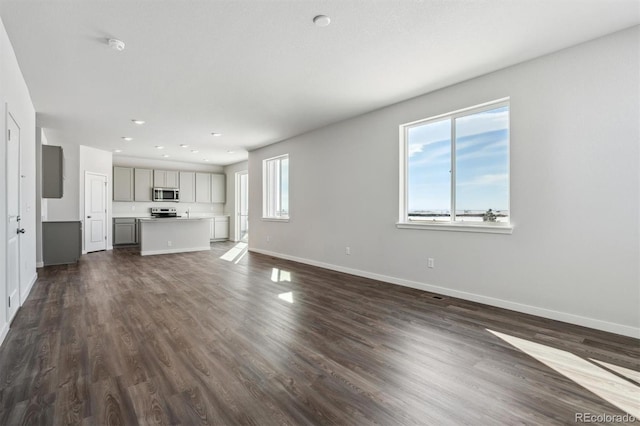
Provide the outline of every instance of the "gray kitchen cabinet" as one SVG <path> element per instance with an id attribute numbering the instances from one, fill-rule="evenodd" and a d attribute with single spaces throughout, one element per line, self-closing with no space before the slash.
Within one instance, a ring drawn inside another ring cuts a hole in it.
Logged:
<path id="1" fill-rule="evenodd" d="M 43 259 L 44 265 L 55 265 L 76 263 L 81 256 L 82 246 L 82 225 L 80 221 L 52 221 L 50 222 L 42 222 L 42 237 Z"/>
<path id="2" fill-rule="evenodd" d="M 196 176 L 195 172 L 180 172 L 179 175 L 180 202 L 188 203 L 195 203 L 195 198 Z"/>
<path id="3" fill-rule="evenodd" d="M 211 203 L 211 173 L 203 173 L 195 172 L 195 199 L 196 203 Z"/>
<path id="4" fill-rule="evenodd" d="M 229 237 L 229 216 L 219 216 L 212 219 L 211 235 L 210 239 L 219 241 L 223 240 L 227 240 Z"/>
<path id="5" fill-rule="evenodd" d="M 226 178 L 224 174 L 211 174 L 211 203 L 226 203 Z"/>
<path id="6" fill-rule="evenodd" d="M 135 168 L 134 173 L 134 197 L 135 201 L 146 202 L 153 200 L 152 196 L 153 186 L 153 170 L 149 169 L 143 169 Z"/>
<path id="7" fill-rule="evenodd" d="M 154 176 L 153 180 L 154 184 L 153 187 L 166 188 L 179 188 L 179 171 L 154 170 Z"/>
<path id="8" fill-rule="evenodd" d="M 63 167 L 63 151 L 61 146 L 42 145 L 42 198 L 63 198 L 63 192 L 64 170 Z"/>
<path id="9" fill-rule="evenodd" d="M 123 167 L 115 166 L 113 169 L 113 201 L 134 201 L 134 169 L 129 167 Z"/>
<path id="10" fill-rule="evenodd" d="M 133 244 L 138 244 L 137 219 L 135 218 L 113 218 L 113 245 Z"/>

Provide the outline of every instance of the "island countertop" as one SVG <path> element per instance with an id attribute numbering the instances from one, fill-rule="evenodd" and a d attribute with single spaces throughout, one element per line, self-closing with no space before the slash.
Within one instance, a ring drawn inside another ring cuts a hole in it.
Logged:
<path id="1" fill-rule="evenodd" d="M 142 222 L 162 222 L 185 221 L 193 221 L 210 220 L 214 218 L 210 217 L 167 217 L 161 218 L 147 217 L 142 218 L 137 218 Z"/>

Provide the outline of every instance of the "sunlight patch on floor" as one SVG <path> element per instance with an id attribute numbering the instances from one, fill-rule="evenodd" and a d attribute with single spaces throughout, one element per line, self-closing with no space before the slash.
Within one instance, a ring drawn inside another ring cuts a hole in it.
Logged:
<path id="1" fill-rule="evenodd" d="M 247 248 L 247 244 L 243 242 L 240 242 L 237 244 L 220 257 L 222 259 L 230 262 L 234 261 L 237 257 L 240 258 L 246 254 Z"/>
<path id="2" fill-rule="evenodd" d="M 289 271 L 281 270 L 277 268 L 273 268 L 272 270 L 271 277 L 271 281 L 276 282 L 291 282 L 291 274 Z"/>
<path id="3" fill-rule="evenodd" d="M 561 374 L 626 412 L 635 417 L 640 419 L 640 387 L 596 365 L 569 352 L 491 330 L 485 329 L 499 338 L 529 355 Z M 638 372 L 593 360 L 627 377 L 631 374 L 637 378 Z"/>
<path id="4" fill-rule="evenodd" d="M 291 292 L 285 292 L 287 293 L 282 293 L 278 295 L 278 299 L 279 298 L 290 303 L 294 303 L 293 297 L 293 293 Z"/>
<path id="5" fill-rule="evenodd" d="M 639 384 L 640 384 L 640 372 L 636 371 L 623 367 L 611 364 L 601 361 L 590 358 L 590 361 L 597 363 L 611 370 L 615 371 L 615 372 L 632 380 Z M 638 400 L 638 404 L 640 404 L 640 400 Z"/>

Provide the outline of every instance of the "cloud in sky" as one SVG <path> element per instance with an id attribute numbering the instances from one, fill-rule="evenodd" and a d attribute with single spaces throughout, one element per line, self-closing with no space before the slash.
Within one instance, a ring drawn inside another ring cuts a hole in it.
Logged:
<path id="1" fill-rule="evenodd" d="M 462 117 L 455 119 L 456 127 L 456 139 L 468 138 L 477 135 L 489 133 L 509 128 L 509 112 L 507 106 Z M 436 143 L 446 141 L 450 141 L 451 129 L 451 119 L 447 119 L 431 122 L 409 128 L 408 133 L 408 154 L 409 158 L 423 151 L 426 146 Z"/>
<path id="2" fill-rule="evenodd" d="M 499 174 L 487 174 L 476 176 L 471 180 L 464 182 L 458 182 L 457 185 L 460 186 L 487 186 L 496 184 L 500 184 L 502 185 L 508 183 L 508 174 L 504 173 Z"/>

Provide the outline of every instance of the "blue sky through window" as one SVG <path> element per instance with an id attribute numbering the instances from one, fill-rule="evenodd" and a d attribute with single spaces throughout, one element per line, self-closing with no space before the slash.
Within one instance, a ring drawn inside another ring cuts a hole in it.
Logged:
<path id="1" fill-rule="evenodd" d="M 509 207 L 508 166 L 509 108 L 505 106 L 456 118 L 454 122 L 456 139 L 455 144 L 456 183 L 456 213 L 461 215 L 467 212 L 478 213 L 491 209 L 507 213 Z M 407 141 L 408 157 L 408 214 L 422 213 L 447 214 L 451 208 L 451 152 L 452 118 L 442 119 L 409 128 Z"/>

